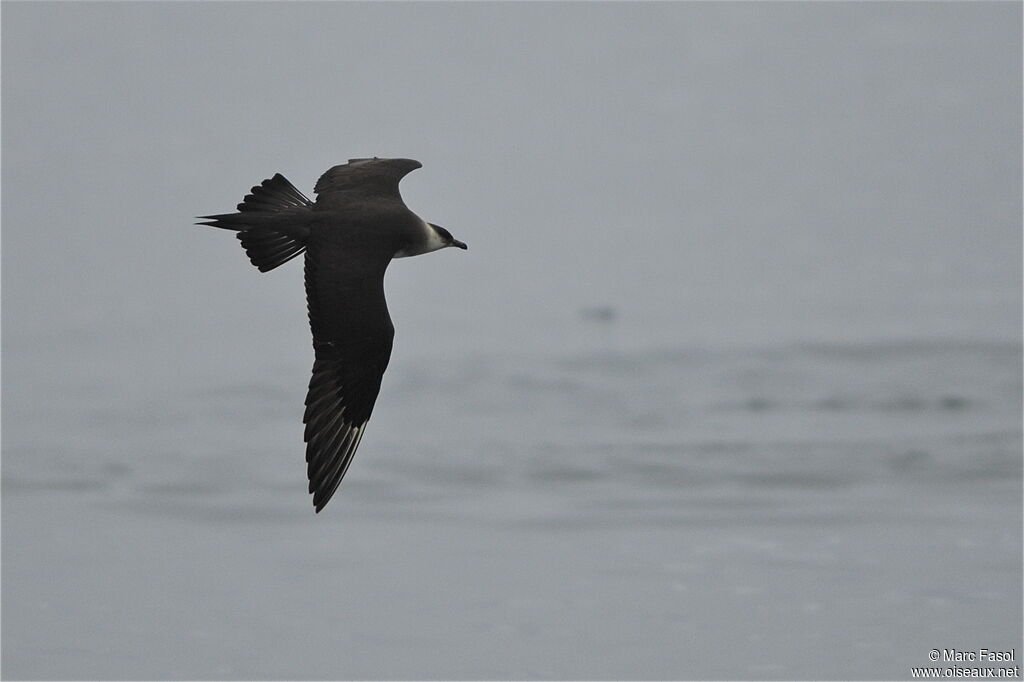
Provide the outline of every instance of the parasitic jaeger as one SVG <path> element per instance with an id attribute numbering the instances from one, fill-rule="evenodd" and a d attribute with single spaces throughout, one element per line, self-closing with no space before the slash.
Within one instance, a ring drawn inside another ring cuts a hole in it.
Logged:
<path id="1" fill-rule="evenodd" d="M 411 159 L 373 158 L 352 159 L 325 172 L 315 184 L 316 202 L 312 202 L 279 173 L 255 186 L 237 207 L 238 213 L 202 216 L 199 224 L 235 231 L 252 264 L 265 273 L 305 252 L 305 287 L 315 357 L 304 412 L 307 471 L 315 512 L 319 512 L 332 497 L 349 467 L 375 403 L 391 355 L 394 329 L 386 304 L 382 279 L 392 258 L 415 256 L 448 247 L 468 248 L 442 227 L 424 221 L 405 206 L 399 191 L 400 179 L 423 164 Z"/>

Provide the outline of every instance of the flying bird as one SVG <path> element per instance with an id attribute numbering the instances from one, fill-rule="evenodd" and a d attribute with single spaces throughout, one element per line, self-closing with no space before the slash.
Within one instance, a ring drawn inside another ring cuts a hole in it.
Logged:
<path id="1" fill-rule="evenodd" d="M 416 256 L 448 247 L 468 248 L 444 228 L 421 219 L 404 204 L 399 191 L 400 179 L 423 164 L 411 159 L 352 159 L 325 172 L 315 184 L 316 201 L 311 201 L 279 173 L 255 186 L 237 207 L 237 213 L 201 216 L 198 224 L 235 231 L 251 263 L 265 273 L 304 253 L 307 303 L 315 357 L 304 411 L 307 473 L 315 511 L 319 513 L 334 494 L 352 462 L 376 400 L 391 355 L 394 329 L 386 304 L 383 282 L 385 272 L 392 258 Z"/>

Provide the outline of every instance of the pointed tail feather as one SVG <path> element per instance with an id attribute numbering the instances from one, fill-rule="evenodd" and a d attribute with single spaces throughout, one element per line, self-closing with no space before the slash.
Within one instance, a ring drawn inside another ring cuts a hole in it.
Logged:
<path id="1" fill-rule="evenodd" d="M 303 219 L 313 203 L 280 174 L 276 174 L 253 188 L 237 207 L 238 213 L 200 216 L 197 224 L 236 231 L 250 261 L 263 273 L 271 270 L 304 252 L 309 229 Z"/>

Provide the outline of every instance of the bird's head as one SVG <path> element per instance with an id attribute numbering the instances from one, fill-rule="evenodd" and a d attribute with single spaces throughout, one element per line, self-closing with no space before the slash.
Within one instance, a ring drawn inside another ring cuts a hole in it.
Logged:
<path id="1" fill-rule="evenodd" d="M 434 230 L 441 244 L 438 248 L 455 247 L 465 250 L 469 249 L 465 243 L 454 238 L 448 230 L 440 226 L 430 223 L 427 224 Z"/>
<path id="2" fill-rule="evenodd" d="M 449 247 L 456 247 L 464 250 L 468 249 L 466 244 L 454 238 L 449 231 L 442 227 L 421 220 L 421 229 L 409 244 L 400 249 L 394 254 L 395 259 L 428 253 Z"/>

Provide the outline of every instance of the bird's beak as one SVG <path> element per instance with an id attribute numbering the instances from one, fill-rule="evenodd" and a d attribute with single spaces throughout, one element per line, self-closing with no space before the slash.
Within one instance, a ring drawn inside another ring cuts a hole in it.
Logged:
<path id="1" fill-rule="evenodd" d="M 450 245 L 464 250 L 468 250 L 467 245 L 463 242 L 453 239 Z"/>

